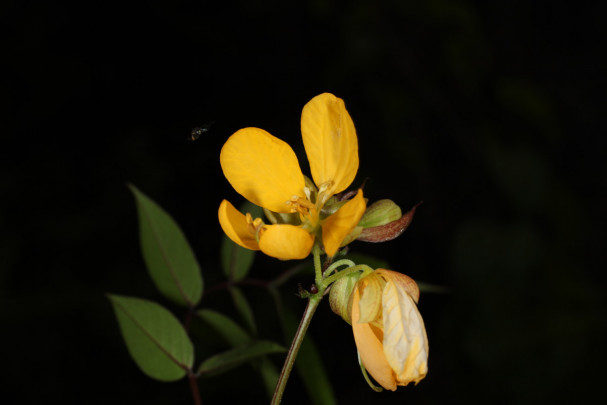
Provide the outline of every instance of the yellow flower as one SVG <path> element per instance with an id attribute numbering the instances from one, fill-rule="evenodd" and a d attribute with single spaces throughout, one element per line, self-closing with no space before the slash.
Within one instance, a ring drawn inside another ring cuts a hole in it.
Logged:
<path id="1" fill-rule="evenodd" d="M 405 274 L 383 269 L 379 269 L 362 276 L 357 282 L 352 294 L 351 311 L 351 323 L 357 348 L 363 365 L 377 382 L 386 389 L 394 391 L 399 386 L 404 386 L 411 382 L 417 383 L 427 375 L 428 343 L 424 323 L 416 305 L 419 298 L 419 290 L 415 282 Z"/>
<path id="2" fill-rule="evenodd" d="M 302 138 L 315 185 L 302 174 L 296 155 L 288 144 L 259 128 L 244 128 L 233 134 L 226 142 L 221 150 L 220 161 L 224 175 L 237 192 L 253 203 L 277 214 L 284 221 L 273 224 L 265 224 L 261 218 L 252 218 L 250 214 L 244 215 L 225 199 L 221 202 L 218 215 L 220 223 L 225 233 L 236 243 L 248 249 L 259 250 L 270 256 L 285 260 L 306 258 L 309 254 L 316 238 L 320 236 L 327 256 L 334 255 L 346 237 L 355 227 L 365 211 L 366 204 L 360 189 L 354 198 L 344 203 L 330 198 L 335 194 L 345 190 L 352 182 L 358 169 L 358 147 L 355 128 L 342 100 L 329 93 L 325 93 L 315 97 L 305 105 L 302 112 L 301 123 Z"/>

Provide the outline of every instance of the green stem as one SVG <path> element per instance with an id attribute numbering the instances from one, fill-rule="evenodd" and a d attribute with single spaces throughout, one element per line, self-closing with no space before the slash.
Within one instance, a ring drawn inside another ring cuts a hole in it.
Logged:
<path id="1" fill-rule="evenodd" d="M 357 271 L 365 270 L 369 271 L 373 271 L 373 269 L 367 265 L 363 264 L 360 264 L 353 266 L 341 271 L 326 278 L 322 282 L 318 287 L 319 291 L 324 291 L 330 284 L 334 282 L 340 278 Z"/>
<path id="2" fill-rule="evenodd" d="M 294 337 L 278 381 L 271 403 L 271 405 L 276 405 L 280 404 L 287 382 L 294 365 L 296 357 L 300 348 L 314 313 L 322 299 L 322 294 L 315 294 L 309 298 L 306 308 L 298 328 Z"/>
<path id="3" fill-rule="evenodd" d="M 326 277 L 332 272 L 336 269 L 341 266 L 346 266 L 351 267 L 355 265 L 356 264 L 352 261 L 348 259 L 342 259 L 338 261 L 331 264 L 324 272 L 323 277 Z"/>
<path id="4" fill-rule="evenodd" d="M 316 286 L 320 286 L 320 284 L 322 281 L 323 276 L 322 271 L 322 266 L 320 260 L 320 246 L 316 243 L 315 243 L 312 250 L 313 254 L 314 262 L 315 276 L 315 280 Z"/>
<path id="5" fill-rule="evenodd" d="M 271 405 L 276 405 L 280 404 L 288 380 L 296 359 L 298 353 L 310 323 L 315 312 L 323 297 L 324 289 L 320 288 L 322 281 L 322 267 L 320 259 L 320 248 L 318 244 L 315 244 L 312 249 L 315 273 L 315 282 L 318 289 L 316 293 L 309 296 L 307 305 L 286 357 L 285 362 L 277 383 Z"/>

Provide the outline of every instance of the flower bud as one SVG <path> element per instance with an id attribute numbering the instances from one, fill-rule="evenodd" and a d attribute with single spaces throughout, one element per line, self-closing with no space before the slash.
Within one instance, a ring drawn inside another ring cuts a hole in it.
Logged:
<path id="1" fill-rule="evenodd" d="M 381 221 L 376 221 L 377 225 L 369 227 L 364 227 L 359 235 L 358 234 L 357 240 L 368 242 L 384 242 L 394 239 L 402 234 L 407 229 L 413 218 L 416 208 L 422 203 L 420 202 L 413 207 L 409 212 L 390 222 L 385 222 L 381 225 Z M 390 208 L 390 204 L 384 203 L 384 210 L 393 216 L 396 211 L 394 208 Z M 370 213 L 370 218 L 376 218 L 380 216 L 379 214 Z M 387 213 L 384 217 L 390 217 Z M 395 206 L 400 210 L 396 204 L 392 203 Z M 388 200 L 380 200 L 383 201 L 392 201 Z"/>
<path id="2" fill-rule="evenodd" d="M 340 316 L 349 324 L 351 324 L 351 316 L 352 292 L 361 274 L 360 272 L 354 272 L 343 277 L 334 282 L 331 287 L 329 299 L 331 308 L 333 312 Z"/>
<path id="3" fill-rule="evenodd" d="M 358 225 L 364 228 L 369 228 L 383 225 L 399 219 L 402 215 L 401 208 L 391 200 L 387 199 L 380 200 L 370 205 L 366 210 Z"/>

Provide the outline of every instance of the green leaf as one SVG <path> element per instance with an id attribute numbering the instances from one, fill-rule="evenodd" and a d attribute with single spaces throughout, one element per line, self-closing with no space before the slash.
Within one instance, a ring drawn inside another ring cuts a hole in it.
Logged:
<path id="1" fill-rule="evenodd" d="M 205 376 L 216 375 L 229 370 L 237 366 L 264 355 L 275 353 L 282 353 L 287 350 L 276 343 L 269 341 L 254 341 L 246 344 L 216 355 L 209 358 L 202 363 L 198 370 L 198 375 Z"/>
<path id="2" fill-rule="evenodd" d="M 193 346 L 180 322 L 167 310 L 158 304 L 147 300 L 131 297 L 115 295 L 107 295 L 113 305 L 123 338 L 131 357 L 143 372 L 150 377 L 162 381 L 176 381 L 185 376 L 187 370 L 192 368 L 194 357 Z"/>
<path id="3" fill-rule="evenodd" d="M 270 360 L 268 357 L 264 356 L 259 358 L 255 365 L 255 366 L 262 378 L 267 395 L 271 399 L 273 396 L 279 377 L 279 372 L 274 364 Z"/>
<path id="4" fill-rule="evenodd" d="M 209 309 L 202 309 L 197 311 L 197 315 L 214 329 L 233 347 L 239 346 L 247 343 L 251 340 L 251 336 L 241 327 L 230 318 L 223 314 Z"/>
<path id="5" fill-rule="evenodd" d="M 245 296 L 239 288 L 232 286 L 229 290 L 236 308 L 244 320 L 247 324 L 252 334 L 255 335 L 257 334 L 257 329 L 252 309 L 248 301 Z"/>
<path id="6" fill-rule="evenodd" d="M 236 347 L 244 345 L 251 341 L 251 337 L 246 331 L 230 318 L 223 314 L 209 309 L 202 309 L 197 311 L 197 315 L 219 333 L 231 346 Z M 267 356 L 262 356 L 253 361 L 253 366 L 256 371 L 261 377 L 268 397 L 272 398 L 279 376 L 279 372 L 274 364 L 269 360 Z"/>
<path id="7" fill-rule="evenodd" d="M 255 255 L 255 251 L 241 247 L 224 235 L 222 242 L 220 254 L 221 258 L 221 263 L 224 274 L 231 280 L 238 281 L 246 277 L 252 265 Z M 261 217 L 263 212 L 260 207 L 247 201 L 240 207 L 240 211 L 244 213 L 250 213 L 253 218 Z"/>
<path id="8" fill-rule="evenodd" d="M 310 398 L 310 403 L 317 405 L 335 405 L 337 402 L 331 385 L 323 364 L 322 359 L 312 338 L 308 332 L 304 338 L 295 362 L 295 367 L 299 375 L 302 380 Z M 285 318 L 286 328 L 288 332 L 287 336 L 294 336 L 298 325 L 298 322 L 293 314 L 285 308 L 284 314 Z"/>
<path id="9" fill-rule="evenodd" d="M 180 305 L 187 306 L 195 306 L 201 298 L 203 289 L 203 281 L 199 265 L 186 238 L 177 224 L 162 208 L 132 185 L 128 185 L 135 196 L 139 220 L 141 250 L 150 276 L 161 293 L 170 300 Z"/>
<path id="10" fill-rule="evenodd" d="M 244 278 L 247 274 L 253 262 L 255 251 L 241 247 L 224 235 L 222 242 L 220 254 L 221 258 L 221 263 L 224 274 L 231 280 L 238 281 Z"/>

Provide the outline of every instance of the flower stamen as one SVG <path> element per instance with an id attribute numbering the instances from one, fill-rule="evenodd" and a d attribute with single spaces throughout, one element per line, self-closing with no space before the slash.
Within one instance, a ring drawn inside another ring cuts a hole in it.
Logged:
<path id="1" fill-rule="evenodd" d="M 259 239 L 263 231 L 264 224 L 261 218 L 257 218 L 253 219 L 252 215 L 250 213 L 246 213 L 246 219 L 250 232 L 255 234 L 256 239 L 259 243 Z"/>
<path id="2" fill-rule="evenodd" d="M 308 215 L 310 210 L 317 208 L 312 202 L 307 199 L 294 195 L 291 199 L 285 202 L 286 204 L 291 206 L 291 212 L 297 212 L 303 215 Z"/>

